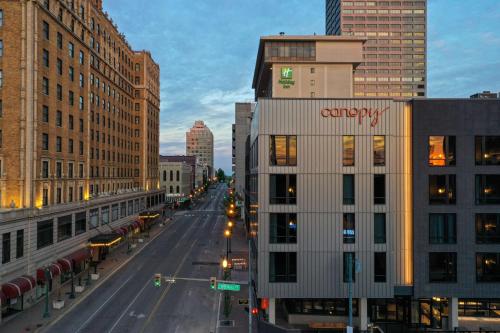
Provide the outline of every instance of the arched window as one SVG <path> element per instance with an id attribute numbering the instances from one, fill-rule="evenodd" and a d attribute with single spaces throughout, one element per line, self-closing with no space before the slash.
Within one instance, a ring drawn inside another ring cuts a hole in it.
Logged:
<path id="1" fill-rule="evenodd" d="M 180 189 L 179 186 L 176 186 L 176 192 L 177 194 L 180 193 Z"/>
<path id="2" fill-rule="evenodd" d="M 180 173 L 177 169 L 176 174 L 176 181 L 179 181 L 180 179 Z"/>
<path id="3" fill-rule="evenodd" d="M 167 173 L 165 169 L 163 172 L 163 181 L 166 181 L 167 179 Z"/>
<path id="4" fill-rule="evenodd" d="M 170 181 L 173 181 L 173 172 L 174 171 L 170 170 Z"/>
<path id="5" fill-rule="evenodd" d="M 170 193 L 173 193 L 173 186 L 170 186 Z"/>

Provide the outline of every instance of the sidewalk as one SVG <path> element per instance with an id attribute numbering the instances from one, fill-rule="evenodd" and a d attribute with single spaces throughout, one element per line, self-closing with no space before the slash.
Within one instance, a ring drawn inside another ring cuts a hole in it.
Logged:
<path id="1" fill-rule="evenodd" d="M 0 331 L 8 333 L 29 332 L 35 332 L 41 330 L 51 322 L 61 317 L 75 305 L 91 294 L 95 289 L 103 283 L 116 271 L 123 266 L 142 250 L 147 244 L 158 236 L 165 228 L 158 225 L 161 223 L 155 223 L 152 227 L 149 233 L 149 238 L 145 238 L 146 232 L 142 233 L 141 236 L 144 240 L 143 244 L 139 242 L 134 250 L 127 254 L 127 242 L 124 242 L 116 248 L 108 255 L 106 259 L 99 264 L 98 269 L 99 279 L 91 282 L 91 286 L 84 286 L 88 276 L 85 270 L 79 277 L 75 277 L 75 286 L 77 285 L 80 276 L 85 289 L 82 293 L 75 293 L 76 298 L 70 300 L 71 281 L 67 282 L 61 287 L 60 292 L 61 297 L 65 302 L 64 308 L 60 310 L 56 310 L 52 308 L 52 299 L 59 295 L 59 291 L 53 291 L 49 296 L 49 318 L 43 318 L 43 314 L 45 309 L 45 297 L 41 298 L 38 303 L 28 309 L 4 319 L 0 325 Z M 169 210 L 164 222 L 167 226 L 174 216 L 175 212 Z M 90 268 L 92 273 L 94 268 Z"/>
<path id="2" fill-rule="evenodd" d="M 242 284 L 240 292 L 229 292 L 231 297 L 231 313 L 227 319 L 224 315 L 224 296 L 221 292 L 220 312 L 217 333 L 236 332 L 248 332 L 248 312 L 244 309 L 250 305 L 246 304 L 239 304 L 239 300 L 245 301 L 248 300 L 248 284 Z M 248 244 L 246 236 L 244 221 L 238 220 L 233 228 L 233 234 L 231 242 L 231 252 L 229 255 L 230 258 L 245 258 L 248 265 Z M 232 269 L 230 279 L 234 281 L 248 281 L 248 269 L 240 270 Z M 234 321 L 234 326 L 230 327 L 224 327 L 219 324 L 224 320 Z M 225 254 L 225 246 L 224 248 L 224 256 Z"/>

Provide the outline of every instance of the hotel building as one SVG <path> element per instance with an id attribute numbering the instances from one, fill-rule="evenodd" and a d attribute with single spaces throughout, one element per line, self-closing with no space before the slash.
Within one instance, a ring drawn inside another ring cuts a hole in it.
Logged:
<path id="1" fill-rule="evenodd" d="M 426 86 L 427 4 L 427 0 L 413 1 L 402 0 L 396 1 L 373 0 L 369 1 L 326 0 L 326 35 L 356 36 L 367 39 L 363 49 L 363 61 L 354 74 L 354 97 L 417 97 L 426 95 Z"/>
<path id="2" fill-rule="evenodd" d="M 498 273 L 499 243 L 494 229 L 498 167 L 490 165 L 495 160 L 500 100 L 465 100 L 442 101 L 436 100 L 355 99 L 352 95 L 353 80 L 341 75 L 327 74 L 328 64 L 355 71 L 362 56 L 363 40 L 318 36 L 271 36 L 261 38 L 254 77 L 257 104 L 252 118 L 248 153 L 248 179 L 245 216 L 253 242 L 252 256 L 256 259 L 257 268 L 253 274 L 256 298 L 268 299 L 267 317 L 272 324 L 303 325 L 315 322 L 346 323 L 348 314 L 349 270 L 351 266 L 354 325 L 365 331 L 370 321 L 385 326 L 455 328 L 477 313 L 478 306 L 488 306 L 487 316 L 497 316 L 496 307 L 500 298 L 500 277 Z M 462 156 L 452 153 L 456 166 L 438 161 L 435 167 L 431 150 L 442 159 L 451 143 L 459 145 Z M 335 84 L 311 94 L 311 81 L 318 78 L 335 80 Z M 337 58 L 345 46 L 352 50 L 353 61 Z M 440 241 L 453 235 L 452 214 L 456 220 L 456 243 Z M 308 60 L 295 58 L 296 53 L 309 55 Z M 456 196 L 462 204 L 447 202 Z M 494 243 L 484 244 L 481 239 Z"/>
<path id="3" fill-rule="evenodd" d="M 1 284 L 24 274 L 32 276 L 37 268 L 42 267 L 76 249 L 85 247 L 89 237 L 116 227 L 135 217 L 140 210 L 159 204 L 162 196 L 158 182 L 159 113 L 159 68 L 148 51 L 134 51 L 108 15 L 102 8 L 102 0 L 83 1 L 73 0 L 5 1 L 0 0 L 0 233 L 2 237 L 2 263 L 0 267 Z"/>
<path id="4" fill-rule="evenodd" d="M 197 157 L 197 162 L 208 167 L 208 176 L 211 177 L 214 173 L 214 142 L 213 135 L 210 129 L 205 125 L 203 121 L 195 121 L 193 127 L 186 134 L 186 155 L 191 155 Z"/>

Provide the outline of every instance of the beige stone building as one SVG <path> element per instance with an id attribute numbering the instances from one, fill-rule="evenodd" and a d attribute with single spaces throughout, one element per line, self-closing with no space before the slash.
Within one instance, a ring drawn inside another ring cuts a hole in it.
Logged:
<path id="1" fill-rule="evenodd" d="M 182 197 L 188 196 L 191 192 L 192 180 L 191 181 L 192 173 L 192 167 L 188 163 L 184 162 L 160 162 L 159 166 L 160 174 L 160 186 L 165 192 L 167 196 L 171 196 Z"/>
<path id="2" fill-rule="evenodd" d="M 214 140 L 213 135 L 210 129 L 205 125 L 203 121 L 195 121 L 193 127 L 186 134 L 186 155 L 191 155 L 197 157 L 197 162 L 208 167 L 210 177 L 213 173 L 214 163 Z"/>
<path id="3" fill-rule="evenodd" d="M 14 1 L 0 0 L 0 184 L 0 233 L 4 241 L 1 253 L 3 260 L 0 270 L 1 283 L 24 274 L 33 275 L 36 269 L 87 245 L 89 237 L 112 230 L 135 218 L 141 210 L 158 205 L 162 200 L 158 179 L 159 115 L 159 68 L 148 51 L 134 51 L 108 15 L 102 8 L 102 0 L 62 0 Z"/>

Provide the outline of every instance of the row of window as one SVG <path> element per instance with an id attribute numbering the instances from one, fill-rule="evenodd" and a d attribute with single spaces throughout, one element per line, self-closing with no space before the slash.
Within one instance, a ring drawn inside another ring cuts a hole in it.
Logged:
<path id="1" fill-rule="evenodd" d="M 429 282 L 457 282 L 457 252 L 431 252 L 429 255 Z M 476 263 L 476 282 L 500 282 L 500 253 L 482 253 L 476 253 L 475 259 Z"/>
<path id="2" fill-rule="evenodd" d="M 457 195 L 456 182 L 456 175 L 452 174 L 448 174 L 444 175 L 429 175 L 429 204 L 456 204 Z M 500 175 L 493 174 L 481 175 L 475 175 L 475 204 L 478 205 L 500 204 Z"/>
<path id="3" fill-rule="evenodd" d="M 297 243 L 297 231 L 298 227 L 297 222 L 297 213 L 270 213 L 270 243 Z M 355 213 L 343 213 L 343 243 L 355 243 L 356 235 Z M 382 244 L 386 243 L 386 213 L 374 213 L 374 229 L 373 239 L 375 244 Z"/>
<path id="4" fill-rule="evenodd" d="M 429 136 L 429 166 L 456 166 L 456 136 Z M 474 140 L 475 146 L 475 165 L 500 165 L 500 136 L 475 136 Z"/>
<path id="5" fill-rule="evenodd" d="M 457 238 L 456 213 L 433 213 L 429 215 L 429 244 L 456 244 Z M 477 244 L 500 244 L 500 214 L 496 213 L 479 213 L 475 215 L 475 236 Z"/>
<path id="6" fill-rule="evenodd" d="M 171 182 L 172 181 L 174 180 L 174 174 L 173 170 L 170 170 L 169 172 L 170 178 L 169 176 Z M 163 172 L 163 181 L 167 181 L 167 172 L 165 169 Z M 180 172 L 178 169 L 176 172 L 176 181 L 180 181 Z"/>
<path id="7" fill-rule="evenodd" d="M 293 283 L 297 282 L 297 252 L 269 252 L 269 281 L 272 283 Z M 387 279 L 387 257 L 385 252 L 374 252 L 373 255 L 374 269 L 373 274 L 375 283 L 384 283 Z M 343 252 L 343 282 L 346 283 L 350 281 L 355 282 L 355 269 L 356 263 L 355 252 Z M 349 267 L 351 267 L 351 272 L 349 272 Z"/>

